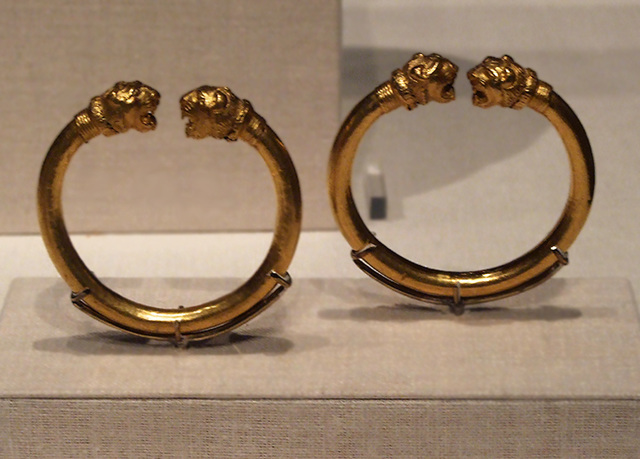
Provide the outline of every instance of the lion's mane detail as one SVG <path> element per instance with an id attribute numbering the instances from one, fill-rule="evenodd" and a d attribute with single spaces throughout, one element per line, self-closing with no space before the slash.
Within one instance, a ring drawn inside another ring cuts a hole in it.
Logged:
<path id="1" fill-rule="evenodd" d="M 534 70 L 520 66 L 509 55 L 505 55 L 500 58 L 494 57 L 488 57 L 480 64 L 470 70 L 467 75 L 471 83 L 473 91 L 473 104 L 485 108 L 496 105 L 517 109 L 522 109 L 527 105 L 534 95 L 539 84 L 539 80 Z"/>
<path id="2" fill-rule="evenodd" d="M 455 99 L 455 93 L 453 83 L 457 75 L 458 67 L 450 61 L 435 53 L 427 56 L 421 53 L 417 53 L 400 69 L 395 70 L 392 75 L 391 84 L 394 91 L 406 107 L 410 110 L 414 108 L 419 104 L 423 105 L 431 101 L 444 103 Z"/>
<path id="3" fill-rule="evenodd" d="M 184 132 L 189 137 L 198 139 L 208 137 L 213 137 L 217 139 L 224 139 L 232 141 L 237 140 L 248 113 L 252 111 L 251 105 L 248 101 L 238 98 L 229 88 L 225 87 L 202 86 L 182 96 L 180 103 L 183 118 L 189 118 Z"/>
<path id="4" fill-rule="evenodd" d="M 157 123 L 154 114 L 160 100 L 159 92 L 139 81 L 127 82 L 120 81 L 101 95 L 93 98 L 90 103 L 89 110 L 89 115 L 102 129 L 102 133 L 107 136 L 125 132 L 132 129 L 144 132 L 155 129 Z"/>

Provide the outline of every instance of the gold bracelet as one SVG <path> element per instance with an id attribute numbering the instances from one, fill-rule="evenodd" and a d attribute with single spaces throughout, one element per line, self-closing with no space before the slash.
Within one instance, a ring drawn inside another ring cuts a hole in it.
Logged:
<path id="1" fill-rule="evenodd" d="M 474 91 L 473 104 L 485 108 L 496 105 L 518 109 L 527 106 L 543 115 L 553 124 L 563 141 L 569 157 L 572 177 L 569 196 L 562 215 L 553 229 L 536 247 L 510 262 L 497 267 L 476 271 L 458 272 L 437 270 L 421 266 L 402 257 L 385 246 L 367 228 L 355 206 L 350 185 L 354 158 L 361 140 L 372 124 L 383 115 L 400 107 L 411 109 L 431 101 L 446 103 L 455 99 L 453 84 L 458 68 L 448 60 L 436 54 L 428 55 L 416 54 L 404 67 L 393 72 L 392 78 L 379 86 L 362 100 L 348 115 L 336 137 L 330 157 L 328 184 L 333 213 L 344 236 L 352 248 L 352 257 L 357 266 L 371 277 L 398 292 L 420 300 L 448 305 L 455 314 L 462 314 L 465 304 L 479 303 L 513 295 L 542 283 L 568 262 L 568 249 L 579 233 L 587 218 L 593 198 L 595 182 L 595 169 L 590 145 L 584 129 L 574 112 L 548 84 L 538 79 L 534 71 L 519 66 L 508 55 L 501 58 L 489 57 L 469 72 L 468 76 Z"/>
<path id="2" fill-rule="evenodd" d="M 149 306 L 127 299 L 105 286 L 85 265 L 71 243 L 63 218 L 61 198 L 64 176 L 71 159 L 81 145 L 102 134 L 108 136 L 134 129 L 143 132 L 155 129 L 156 121 L 154 116 L 160 97 L 157 91 L 137 81 L 129 83 L 120 82 L 103 94 L 92 99 L 89 107 L 77 114 L 58 136 L 48 152 L 41 169 L 38 191 L 38 208 L 41 233 L 50 256 L 59 273 L 72 290 L 71 299 L 74 305 L 98 320 L 125 331 L 145 337 L 184 343 L 189 340 L 200 340 L 228 331 L 242 324 L 269 306 L 292 282 L 287 270 L 294 255 L 301 227 L 301 197 L 297 174 L 287 150 L 275 133 L 253 109 L 248 101 L 239 99 L 227 88 L 203 86 L 186 94 L 180 101 L 183 116 L 188 118 L 186 136 L 198 139 L 210 136 L 231 141 L 241 139 L 255 148 L 266 163 L 274 179 L 277 197 L 277 221 L 272 243 L 264 261 L 253 275 L 239 288 L 219 298 L 197 306 L 172 309 L 163 309 Z"/>

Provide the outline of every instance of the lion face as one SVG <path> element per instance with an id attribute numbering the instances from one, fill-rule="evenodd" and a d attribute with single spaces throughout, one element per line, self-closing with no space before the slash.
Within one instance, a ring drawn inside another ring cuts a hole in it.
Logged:
<path id="1" fill-rule="evenodd" d="M 184 95 L 181 99 L 180 104 L 183 118 L 189 118 L 185 128 L 186 135 L 191 138 L 199 139 L 211 136 L 218 139 L 227 138 L 233 131 L 236 118 L 243 102 L 226 87 L 202 86 Z"/>
<path id="2" fill-rule="evenodd" d="M 455 99 L 455 92 L 453 85 L 455 79 L 457 75 L 458 67 L 450 61 L 437 54 L 430 54 L 428 57 L 421 53 L 414 55 L 410 61 L 401 69 L 408 79 L 408 84 L 411 91 L 415 98 L 417 103 L 424 104 L 431 100 L 442 103 L 446 103 Z"/>
<path id="3" fill-rule="evenodd" d="M 115 133 L 121 133 L 131 129 L 143 132 L 154 130 L 157 124 L 154 113 L 158 106 L 160 98 L 159 92 L 139 81 L 127 82 L 121 82 L 115 83 L 114 87 L 92 100 L 90 108 L 93 113 Z"/>
<path id="4" fill-rule="evenodd" d="M 474 105 L 485 108 L 497 105 L 508 107 L 512 106 L 525 89 L 525 81 L 528 75 L 527 70 L 515 63 L 511 57 L 506 55 L 501 58 L 492 57 L 488 57 L 480 64 L 469 71 L 467 75 L 472 86 L 473 94 L 472 101 Z"/>

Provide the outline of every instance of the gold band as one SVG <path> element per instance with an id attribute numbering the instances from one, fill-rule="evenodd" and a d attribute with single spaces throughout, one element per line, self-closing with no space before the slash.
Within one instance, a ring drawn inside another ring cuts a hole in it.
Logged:
<path id="1" fill-rule="evenodd" d="M 71 301 L 82 310 L 99 320 L 120 329 L 144 337 L 182 342 L 203 339 L 231 330 L 258 314 L 276 299 L 292 282 L 287 270 L 293 257 L 301 228 L 301 197 L 297 174 L 286 148 L 264 119 L 253 110 L 249 102 L 238 98 L 228 89 L 204 86 L 188 93 L 181 100 L 182 113 L 189 119 L 186 129 L 187 136 L 194 138 L 214 137 L 230 140 L 241 139 L 256 148 L 266 163 L 274 180 L 277 197 L 277 222 L 272 242 L 265 259 L 255 273 L 241 286 L 229 294 L 197 306 L 173 309 L 161 309 L 134 302 L 109 289 L 88 269 L 72 245 L 64 223 L 61 198 L 64 176 L 71 159 L 81 145 L 100 134 L 109 135 L 125 132 L 132 128 L 142 132 L 154 129 L 156 124 L 153 114 L 158 105 L 160 96 L 157 91 L 139 82 L 126 83 L 120 82 L 102 95 L 92 99 L 90 107 L 82 111 L 62 131 L 52 145 L 42 165 L 38 190 L 38 208 L 41 233 L 50 256 L 61 276 L 72 289 Z"/>
<path id="2" fill-rule="evenodd" d="M 583 127 L 571 108 L 545 83 L 538 80 L 534 71 L 520 67 L 508 56 L 486 59 L 467 74 L 474 89 L 473 104 L 482 107 L 497 105 L 518 109 L 527 106 L 542 114 L 553 124 L 563 141 L 569 157 L 572 177 L 569 196 L 562 215 L 548 236 L 531 250 L 511 262 L 489 269 L 467 272 L 440 271 L 421 266 L 402 257 L 385 246 L 369 231 L 358 212 L 353 199 L 350 184 L 354 159 L 361 140 L 372 124 L 384 114 L 401 107 L 411 108 L 431 101 L 448 102 L 454 99 L 453 84 L 458 67 L 435 53 L 429 56 L 417 54 L 402 69 L 395 71 L 391 80 L 382 84 L 363 99 L 346 118 L 335 140 L 330 158 L 328 183 L 331 203 L 334 215 L 342 233 L 352 248 L 352 257 L 355 263 L 370 276 L 398 292 L 420 300 L 451 305 L 454 312 L 462 313 L 464 303 L 479 303 L 516 294 L 543 282 L 569 261 L 567 251 L 579 233 L 589 213 L 595 187 L 595 169 L 590 145 Z"/>

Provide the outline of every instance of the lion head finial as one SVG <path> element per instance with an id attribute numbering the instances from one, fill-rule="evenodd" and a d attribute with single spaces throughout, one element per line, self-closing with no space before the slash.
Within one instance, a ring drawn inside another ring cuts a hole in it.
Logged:
<path id="1" fill-rule="evenodd" d="M 93 98 L 90 103 L 89 110 L 90 114 L 102 127 L 102 133 L 106 135 L 112 135 L 125 132 L 130 129 L 134 129 L 143 132 L 155 129 L 157 123 L 154 114 L 158 106 L 160 98 L 159 92 L 139 81 L 127 82 L 120 81 L 101 95 Z"/>
<path id="2" fill-rule="evenodd" d="M 485 108 L 497 105 L 519 109 L 524 107 L 531 98 L 538 84 L 538 80 L 535 71 L 518 65 L 510 56 L 506 55 L 500 58 L 492 57 L 485 58 L 482 63 L 470 70 L 467 75 L 473 88 L 473 104 Z"/>
<path id="3" fill-rule="evenodd" d="M 444 103 L 454 100 L 455 94 L 453 83 L 457 75 L 458 67 L 450 61 L 435 53 L 427 56 L 421 53 L 417 53 L 402 68 L 393 72 L 392 83 L 405 105 L 410 109 L 414 108 L 419 104 L 425 104 L 431 101 Z"/>
<path id="4" fill-rule="evenodd" d="M 184 95 L 180 101 L 182 117 L 187 117 L 188 121 L 185 130 L 187 137 L 199 139 L 210 136 L 219 139 L 236 140 L 242 122 L 251 106 L 248 101 L 241 100 L 227 87 L 202 86 Z"/>

